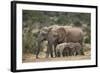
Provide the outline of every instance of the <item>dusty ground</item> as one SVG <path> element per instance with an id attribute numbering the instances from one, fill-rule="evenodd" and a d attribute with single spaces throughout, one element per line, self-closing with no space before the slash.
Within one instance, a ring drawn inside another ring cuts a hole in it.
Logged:
<path id="1" fill-rule="evenodd" d="M 24 53 L 23 58 L 22 62 L 24 63 L 33 62 L 39 62 L 52 61 L 56 61 L 60 60 L 58 61 L 67 60 L 65 61 L 74 60 L 80 60 L 91 59 L 90 51 L 85 52 L 85 55 L 84 56 L 78 55 L 80 56 L 75 56 L 63 57 L 51 58 L 52 57 L 46 58 L 45 59 L 45 54 L 41 53 L 40 52 L 39 59 L 36 59 L 36 56 L 32 54 L 25 54 Z"/>

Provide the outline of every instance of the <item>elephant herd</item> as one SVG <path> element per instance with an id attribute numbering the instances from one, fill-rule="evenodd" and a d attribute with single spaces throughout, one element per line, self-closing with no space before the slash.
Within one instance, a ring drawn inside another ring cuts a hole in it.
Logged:
<path id="1" fill-rule="evenodd" d="M 83 32 L 81 28 L 69 26 L 65 26 L 51 25 L 53 26 L 45 27 L 41 28 L 38 34 L 38 45 L 36 53 L 36 57 L 37 59 L 40 52 L 41 47 L 39 46 L 41 45 L 43 41 L 48 41 L 47 48 L 46 56 L 48 59 L 49 55 L 52 57 L 68 56 L 77 55 L 84 55 L 83 46 Z"/>

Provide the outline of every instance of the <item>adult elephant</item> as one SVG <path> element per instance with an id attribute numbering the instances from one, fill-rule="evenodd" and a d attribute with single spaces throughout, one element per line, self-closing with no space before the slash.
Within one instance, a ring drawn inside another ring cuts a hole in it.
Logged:
<path id="1" fill-rule="evenodd" d="M 36 57 L 37 59 L 41 48 L 41 46 L 42 42 L 48 39 L 48 32 L 49 32 L 51 28 L 47 27 L 43 27 L 42 30 L 41 28 L 38 34 L 37 40 L 38 44 L 36 51 Z"/>
<path id="2" fill-rule="evenodd" d="M 36 58 L 38 58 L 38 55 L 40 51 L 41 45 L 42 42 L 46 40 L 48 41 L 48 44 L 46 57 L 48 57 L 50 53 L 51 57 L 53 57 L 53 52 L 54 54 L 53 49 L 53 47 L 56 47 L 57 43 L 57 38 L 59 37 L 56 37 L 56 33 L 55 33 L 57 29 L 61 27 L 61 26 L 56 25 L 52 25 L 54 26 L 44 27 L 41 29 L 40 30 L 37 38 L 38 38 L 37 42 L 38 40 L 38 47 L 36 53 Z M 63 35 L 65 33 L 64 31 Z M 54 31 L 54 29 L 55 29 L 55 30 Z M 56 52 L 56 51 L 55 50 L 55 52 Z"/>
<path id="3" fill-rule="evenodd" d="M 83 32 L 80 28 L 76 28 L 68 26 L 54 26 L 50 27 L 43 27 L 40 31 L 38 37 L 38 48 L 36 56 L 37 59 L 38 57 L 38 55 L 40 51 L 40 45 L 42 41 L 47 40 L 48 42 L 47 54 L 45 55 L 48 57 L 50 53 L 51 57 L 54 57 L 53 52 L 55 54 L 55 58 L 57 56 L 56 53 L 56 48 L 57 44 L 59 44 L 65 42 L 78 42 L 82 45 L 83 36 Z M 82 55 L 83 53 L 83 48 L 82 50 Z"/>

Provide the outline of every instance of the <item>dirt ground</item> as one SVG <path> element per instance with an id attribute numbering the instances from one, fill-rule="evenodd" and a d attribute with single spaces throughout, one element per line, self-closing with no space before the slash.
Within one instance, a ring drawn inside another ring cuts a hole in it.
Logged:
<path id="1" fill-rule="evenodd" d="M 83 52 L 86 54 L 84 56 L 80 55 L 76 56 L 70 56 L 62 57 L 50 58 L 52 57 L 46 58 L 44 53 L 40 53 L 39 55 L 39 59 L 36 59 L 36 55 L 35 55 L 28 53 L 23 55 L 22 63 L 23 62 L 24 63 L 35 62 L 39 62 L 52 61 L 63 61 L 76 60 L 80 60 L 91 59 L 91 55 L 90 51 L 86 51 L 88 52 Z"/>

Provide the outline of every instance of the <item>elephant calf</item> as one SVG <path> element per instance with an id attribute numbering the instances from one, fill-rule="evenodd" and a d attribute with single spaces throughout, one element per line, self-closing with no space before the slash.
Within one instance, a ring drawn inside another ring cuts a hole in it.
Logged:
<path id="1" fill-rule="evenodd" d="M 56 51 L 57 57 L 61 57 L 66 55 L 64 54 L 68 54 L 69 52 L 68 48 L 69 50 L 69 46 L 70 44 L 65 42 L 65 43 L 58 44 L 56 47 Z"/>
<path id="2" fill-rule="evenodd" d="M 81 48 L 82 48 L 80 43 L 76 43 L 70 42 L 69 45 L 70 43 L 69 48 L 69 54 L 70 56 L 81 55 Z M 66 47 L 65 48 L 66 50 Z"/>
<path id="3" fill-rule="evenodd" d="M 57 45 L 56 50 L 57 57 L 60 57 L 58 56 L 62 57 L 67 56 L 71 56 L 80 55 L 81 46 L 80 43 L 75 43 L 72 42 L 68 43 L 62 43 Z"/>

